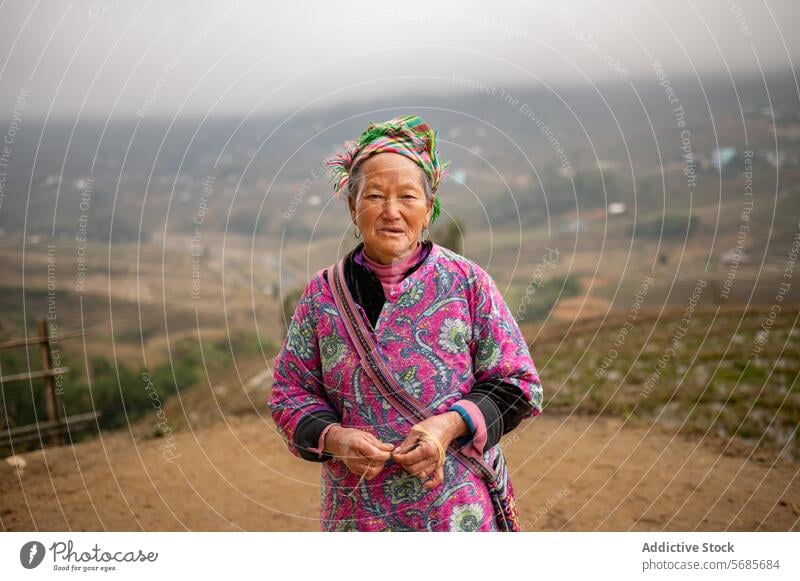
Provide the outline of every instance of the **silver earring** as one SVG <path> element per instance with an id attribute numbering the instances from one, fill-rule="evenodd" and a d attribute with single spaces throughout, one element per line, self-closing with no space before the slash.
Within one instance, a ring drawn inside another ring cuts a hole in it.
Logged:
<path id="1" fill-rule="evenodd" d="M 427 226 L 422 229 L 422 241 L 424 242 L 428 240 L 429 238 L 430 233 L 428 228 Z"/>
<path id="2" fill-rule="evenodd" d="M 356 225 L 354 231 L 354 236 L 356 239 L 360 239 L 361 238 L 361 234 L 360 231 Z"/>

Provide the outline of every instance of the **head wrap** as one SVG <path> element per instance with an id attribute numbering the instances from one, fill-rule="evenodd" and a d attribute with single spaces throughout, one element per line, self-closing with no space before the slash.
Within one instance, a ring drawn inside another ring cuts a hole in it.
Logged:
<path id="1" fill-rule="evenodd" d="M 340 196 L 347 190 L 351 176 L 364 161 L 377 153 L 390 152 L 404 155 L 416 163 L 424 171 L 431 183 L 431 190 L 435 194 L 440 184 L 447 174 L 446 166 L 451 162 L 442 162 L 438 157 L 436 133 L 424 120 L 415 115 L 404 115 L 382 123 L 372 122 L 356 141 L 350 141 L 345 144 L 345 151 L 326 161 L 327 165 L 331 167 L 335 193 Z M 435 195 L 431 223 L 437 219 L 441 211 L 439 197 Z"/>

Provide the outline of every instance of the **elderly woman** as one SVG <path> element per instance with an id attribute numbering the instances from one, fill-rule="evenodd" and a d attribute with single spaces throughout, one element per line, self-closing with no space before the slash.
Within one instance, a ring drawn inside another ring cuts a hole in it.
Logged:
<path id="1" fill-rule="evenodd" d="M 346 151 L 328 162 L 334 168 L 335 190 L 347 196 L 356 239 L 364 239 L 338 263 L 316 273 L 299 300 L 275 366 L 268 406 L 291 454 L 321 464 L 321 529 L 327 531 L 520 531 L 515 499 L 499 440 L 524 419 L 541 414 L 542 386 L 525 340 L 492 278 L 479 265 L 428 240 L 429 227 L 441 211 L 436 191 L 446 172 L 438 157 L 435 133 L 421 118 L 409 115 L 370 125 L 357 141 L 348 143 Z"/>

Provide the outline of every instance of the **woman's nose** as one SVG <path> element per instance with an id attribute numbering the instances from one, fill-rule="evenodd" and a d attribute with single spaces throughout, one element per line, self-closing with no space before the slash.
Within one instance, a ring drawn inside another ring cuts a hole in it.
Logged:
<path id="1" fill-rule="evenodd" d="M 388 199 L 384 202 L 383 211 L 384 216 L 391 217 L 395 217 L 400 215 L 400 209 L 401 205 L 399 200 Z"/>

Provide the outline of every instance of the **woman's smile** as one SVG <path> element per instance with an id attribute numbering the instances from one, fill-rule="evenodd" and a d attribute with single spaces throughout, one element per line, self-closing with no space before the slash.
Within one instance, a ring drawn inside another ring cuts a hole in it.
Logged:
<path id="1" fill-rule="evenodd" d="M 392 237 L 403 236 L 405 233 L 405 229 L 398 227 L 383 227 L 378 230 L 379 234 L 386 235 Z"/>

